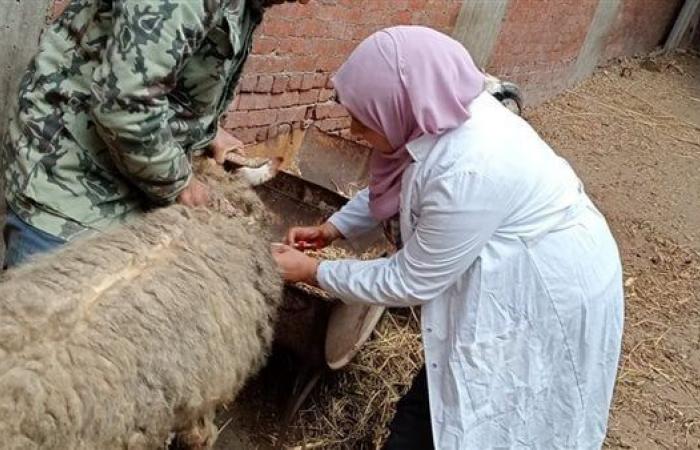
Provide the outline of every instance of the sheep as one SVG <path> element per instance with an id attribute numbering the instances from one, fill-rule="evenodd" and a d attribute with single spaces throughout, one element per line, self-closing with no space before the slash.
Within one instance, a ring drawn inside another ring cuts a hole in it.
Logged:
<path id="1" fill-rule="evenodd" d="M 270 253 L 262 224 L 267 216 L 261 203 L 243 179 L 234 178 L 223 184 L 225 192 L 213 195 L 212 204 L 225 214 L 204 209 L 190 210 L 177 206 L 160 209 L 110 232 L 84 240 L 8 272 L 0 277 L 0 435 L 5 449 L 123 449 L 134 450 L 163 448 L 173 435 L 181 448 L 210 449 L 217 435 L 212 421 L 216 408 L 232 400 L 248 378 L 262 366 L 273 339 L 273 327 L 282 296 L 282 282 Z M 205 178 L 227 176 L 204 167 Z"/>

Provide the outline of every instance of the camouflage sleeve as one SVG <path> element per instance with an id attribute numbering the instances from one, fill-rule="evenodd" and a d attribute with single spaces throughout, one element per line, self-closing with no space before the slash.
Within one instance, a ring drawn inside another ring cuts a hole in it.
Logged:
<path id="1" fill-rule="evenodd" d="M 173 201 L 189 182 L 192 172 L 188 156 L 174 138 L 169 125 L 171 111 L 167 94 L 175 87 L 177 74 L 214 25 L 218 0 L 114 0 L 114 32 L 106 46 L 103 62 L 93 76 L 93 97 L 92 114 L 98 132 L 107 145 L 118 169 L 154 202 L 163 203 Z"/>

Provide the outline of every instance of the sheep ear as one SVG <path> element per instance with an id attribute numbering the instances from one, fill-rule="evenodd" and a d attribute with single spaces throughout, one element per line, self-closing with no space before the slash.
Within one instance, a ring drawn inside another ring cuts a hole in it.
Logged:
<path id="1" fill-rule="evenodd" d="M 278 173 L 283 160 L 284 159 L 277 157 L 279 158 L 274 158 L 266 162 L 262 165 L 258 167 L 242 167 L 236 171 L 240 175 L 252 186 L 258 186 L 272 180 Z"/>

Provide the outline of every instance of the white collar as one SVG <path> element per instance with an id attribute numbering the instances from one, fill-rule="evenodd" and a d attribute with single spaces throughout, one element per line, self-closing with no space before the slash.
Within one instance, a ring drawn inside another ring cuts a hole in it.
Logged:
<path id="1" fill-rule="evenodd" d="M 466 127 L 470 125 L 470 118 L 457 128 L 448 131 L 440 135 L 424 135 L 409 142 L 405 147 L 415 162 L 424 160 L 429 152 L 438 142 L 445 135 L 449 134 Z M 488 92 L 484 91 L 471 102 L 469 108 L 473 113 L 473 107 L 489 100 L 482 100 L 485 99 L 490 99 L 495 100 Z"/>
<path id="2" fill-rule="evenodd" d="M 449 130 L 442 134 L 438 135 L 424 135 L 409 142 L 405 147 L 415 162 L 423 161 L 427 156 L 431 149 L 435 147 L 440 140 L 445 136 L 456 132 L 468 126 L 469 119 L 457 128 Z"/>
<path id="3" fill-rule="evenodd" d="M 414 161 L 418 162 L 423 160 L 441 137 L 441 135 L 423 135 L 413 140 L 406 144 L 406 148 L 409 153 Z"/>

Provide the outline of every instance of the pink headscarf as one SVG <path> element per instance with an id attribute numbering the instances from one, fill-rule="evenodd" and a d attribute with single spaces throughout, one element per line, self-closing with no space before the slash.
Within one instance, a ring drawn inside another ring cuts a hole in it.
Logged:
<path id="1" fill-rule="evenodd" d="M 429 28 L 414 26 L 400 26 L 379 31 L 362 42 L 332 79 L 340 101 L 362 124 L 386 137 L 395 150 L 390 155 L 374 150 L 370 166 L 370 209 L 376 220 L 386 220 L 398 213 L 402 173 L 413 160 L 405 147 L 407 143 L 425 134 L 438 135 L 460 126 L 470 117 L 468 106 L 484 89 L 485 76 L 475 65 L 470 55 L 460 43 L 445 35 Z"/>

